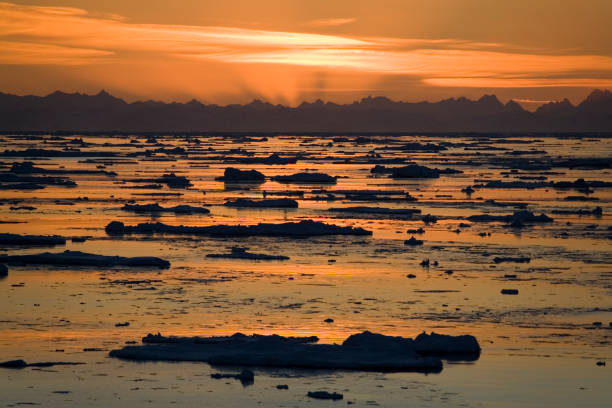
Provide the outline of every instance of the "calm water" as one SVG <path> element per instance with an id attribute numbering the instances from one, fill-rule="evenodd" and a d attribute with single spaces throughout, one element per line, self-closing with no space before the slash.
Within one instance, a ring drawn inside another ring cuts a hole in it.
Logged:
<path id="1" fill-rule="evenodd" d="M 25 158 L 46 169 L 94 169 L 99 166 L 118 175 L 70 175 L 78 187 L 48 187 L 37 190 L 0 190 L 0 231 L 6 232 L 90 237 L 86 242 L 48 248 L 3 247 L 1 252 L 12 254 L 73 250 L 110 255 L 134 256 L 155 255 L 172 261 L 170 270 L 111 268 L 52 268 L 41 266 L 10 266 L 8 277 L 0 281 L 0 361 L 20 358 L 29 361 L 79 361 L 84 365 L 1 371 L 0 404 L 13 407 L 27 402 L 47 406 L 262 406 L 287 407 L 344 405 L 348 400 L 356 406 L 601 407 L 611 404 L 612 314 L 611 188 L 594 188 L 595 201 L 567 201 L 563 198 L 584 193 L 551 188 L 477 189 L 470 197 L 460 190 L 478 180 L 535 181 L 534 177 L 546 177 L 545 181 L 612 180 L 609 169 L 552 168 L 547 170 L 513 170 L 509 159 L 523 157 L 546 162 L 549 158 L 612 157 L 610 139 L 530 137 L 485 140 L 466 137 L 398 137 L 382 142 L 354 143 L 354 137 L 328 145 L 332 138 L 274 136 L 265 141 L 239 141 L 218 137 L 191 138 L 158 137 L 167 148 L 184 147 L 189 155 L 130 155 L 158 148 L 141 137 L 119 138 L 83 137 L 86 147 L 67 143 L 76 136 L 63 139 L 2 136 L 2 150 L 79 148 L 89 156 L 70 158 Z M 349 335 L 363 330 L 413 337 L 423 330 L 476 336 L 483 350 L 480 360 L 467 364 L 446 363 L 442 373 L 434 375 L 256 369 L 255 385 L 243 387 L 236 380 L 213 380 L 209 374 L 221 370 L 202 363 L 136 363 L 108 358 L 108 351 L 152 332 L 168 335 L 217 335 L 237 332 L 319 336 L 322 342 L 340 342 Z M 260 237 L 229 239 L 183 236 L 126 236 L 120 239 L 107 236 L 103 227 L 114 219 L 130 225 L 156 221 L 176 225 L 279 223 L 306 219 L 373 230 L 371 237 L 265 238 Z M 269 181 L 260 185 L 231 186 L 213 180 L 228 167 L 260 170 L 266 177 L 313 170 L 341 177 L 335 185 L 282 184 Z M 387 159 L 401 158 L 432 167 L 458 169 L 462 174 L 443 174 L 439 179 L 399 180 L 371 173 L 373 153 Z M 476 213 L 509 214 L 517 209 L 485 201 L 526 203 L 530 211 L 549 214 L 555 222 L 513 230 L 500 223 L 475 223 L 463 219 Z M 302 191 L 298 209 L 238 209 L 222 206 L 230 198 L 262 198 L 264 191 Z M 206 205 L 210 215 L 133 214 L 120 210 L 128 199 L 143 203 Z M 416 208 L 438 217 L 438 223 L 427 225 L 417 218 L 329 212 L 329 207 L 376 206 L 391 208 Z M 334 190 L 404 190 L 419 201 L 348 201 Z M 248 247 L 250 252 L 288 255 L 289 261 L 210 260 L 206 254 L 227 252 L 234 245 Z M 171 171 L 188 177 L 194 185 L 188 189 L 144 189 L 132 180 L 156 177 Z M 235 165 L 229 158 L 267 156 L 276 151 L 282 155 L 302 154 L 296 165 Z M 405 152 L 397 147 L 412 142 L 453 144 L 441 152 Z M 344 393 L 344 402 L 309 401 L 306 392 L 320 389 Z M 404 246 L 408 229 L 425 228 L 422 247 Z M 553 210 L 591 209 L 602 206 L 603 216 L 554 214 Z M 493 263 L 494 256 L 529 256 L 530 263 Z M 2 157 L 3 171 L 24 157 Z M 99 151 L 117 152 L 118 158 L 96 158 Z M 426 257 L 440 265 L 424 268 L 419 265 Z M 519 289 L 517 296 L 500 295 L 500 290 Z M 276 390 L 276 384 L 289 384 L 289 390 Z M 510 151 L 546 151 L 511 155 Z M 127 321 L 130 327 L 115 327 L 115 323 Z M 152 196 L 159 193 L 179 194 L 171 196 Z M 121 280 L 140 280 L 129 285 Z"/>

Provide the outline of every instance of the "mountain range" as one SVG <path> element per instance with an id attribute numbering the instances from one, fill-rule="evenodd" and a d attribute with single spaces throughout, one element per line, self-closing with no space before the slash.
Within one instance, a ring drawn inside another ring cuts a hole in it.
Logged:
<path id="1" fill-rule="evenodd" d="M 128 103 L 103 91 L 93 95 L 76 93 L 70 94 L 57 91 L 46 96 L 22 96 L 0 93 L 0 131 L 15 131 L 56 132 L 60 131 L 105 132 L 241 132 L 306 133 L 310 132 L 341 133 L 483 132 L 612 132 L 612 93 L 608 90 L 595 90 L 576 106 L 566 99 L 541 105 L 535 112 L 528 111 L 512 100 L 504 104 L 494 95 L 486 95 L 477 100 L 470 100 L 464 97 L 447 99 L 437 102 L 397 102 L 384 97 L 367 97 L 350 104 L 339 104 L 318 100 L 312 103 L 304 102 L 295 108 L 256 100 L 246 105 L 226 105 L 203 104 L 195 100 L 185 103 L 169 103 L 150 101 Z"/>

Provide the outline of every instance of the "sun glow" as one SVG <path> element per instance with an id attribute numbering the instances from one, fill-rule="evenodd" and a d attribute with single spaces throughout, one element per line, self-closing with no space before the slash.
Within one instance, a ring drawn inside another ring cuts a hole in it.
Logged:
<path id="1" fill-rule="evenodd" d="M 144 88 L 166 95 L 171 90 L 176 94 L 219 101 L 229 98 L 259 96 L 273 101 L 296 103 L 304 94 L 303 89 L 318 89 L 313 95 L 321 96 L 345 88 L 386 90 L 392 97 L 399 87 L 388 84 L 390 76 L 415 86 L 437 88 L 530 88 L 553 87 L 608 87 L 612 78 L 612 56 L 576 54 L 563 55 L 496 42 L 487 42 L 448 38 L 435 39 L 380 37 L 346 34 L 328 34 L 207 25 L 149 24 L 136 23 L 117 15 L 93 15 L 84 9 L 69 7 L 45 7 L 0 3 L 0 69 L 14 66 L 49 67 L 44 75 L 53 75 L 56 81 L 111 89 L 124 96 L 139 95 Z M 358 23 L 353 17 L 310 21 L 300 28 L 343 27 Z M 348 75 L 355 81 L 349 85 L 339 79 Z M 54 88 L 66 88 L 57 83 Z M 6 78 L 0 85 L 9 84 Z"/>

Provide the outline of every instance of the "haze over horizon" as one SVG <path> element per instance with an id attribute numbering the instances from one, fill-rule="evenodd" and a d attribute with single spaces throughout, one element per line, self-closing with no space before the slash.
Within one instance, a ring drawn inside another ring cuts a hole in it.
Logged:
<path id="1" fill-rule="evenodd" d="M 247 103 L 255 99 L 292 106 L 319 99 L 345 104 L 372 95 L 405 102 L 434 101 L 463 96 L 474 100 L 485 94 L 495 94 L 503 101 L 514 100 L 530 110 L 546 102 L 567 98 L 576 105 L 595 88 L 612 88 L 612 34 L 607 26 L 612 16 L 612 2 L 595 0 L 585 7 L 583 2 L 517 1 L 507 4 L 478 0 L 454 1 L 356 1 L 316 2 L 267 0 L 259 2 L 221 1 L 183 1 L 179 7 L 169 1 L 32 0 L 0 3 L 0 91 L 20 95 L 46 95 L 56 90 L 94 94 L 102 89 L 125 100 L 189 101 L 193 98 L 207 104 Z"/>

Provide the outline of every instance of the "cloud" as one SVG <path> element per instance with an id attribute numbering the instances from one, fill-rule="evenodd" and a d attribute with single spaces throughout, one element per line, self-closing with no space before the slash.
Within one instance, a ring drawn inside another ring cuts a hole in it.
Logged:
<path id="1" fill-rule="evenodd" d="M 113 52 L 100 50 L 67 47 L 49 44 L 27 43 L 20 43 L 0 41 L 0 64 L 7 65 L 28 65 L 34 63 L 40 65 L 79 65 L 100 62 L 102 58 L 113 55 Z"/>
<path id="2" fill-rule="evenodd" d="M 508 44 L 475 42 L 458 39 L 435 39 L 368 37 L 250 29 L 234 27 L 173 25 L 167 24 L 134 24 L 117 15 L 92 15 L 80 8 L 28 6 L 0 2 L 0 64 L 49 65 L 125 64 L 156 60 L 179 65 L 186 61 L 202 64 L 228 64 L 232 66 L 251 66 L 300 67 L 325 72 L 356 72 L 365 75 L 402 75 L 419 79 L 423 84 L 441 87 L 484 87 L 609 86 L 612 75 L 612 57 L 593 55 L 555 55 L 549 51 L 522 49 Z M 310 21 L 309 26 L 316 27 L 344 25 L 354 22 L 355 18 L 336 18 Z M 603 75 L 597 76 L 587 74 L 596 71 Z"/>
<path id="3" fill-rule="evenodd" d="M 318 19 L 310 21 L 303 25 L 318 27 L 325 27 L 340 26 L 350 24 L 358 20 L 355 18 L 329 18 L 325 19 Z"/>
<path id="4" fill-rule="evenodd" d="M 543 80 L 539 79 L 503 78 L 496 78 L 486 77 L 482 78 L 466 77 L 452 77 L 442 78 L 427 78 L 423 80 L 426 84 L 435 86 L 446 87 L 490 88 L 531 88 L 554 87 L 571 87 L 594 88 L 612 88 L 612 80 L 608 79 L 591 78 L 557 79 L 547 79 Z"/>

